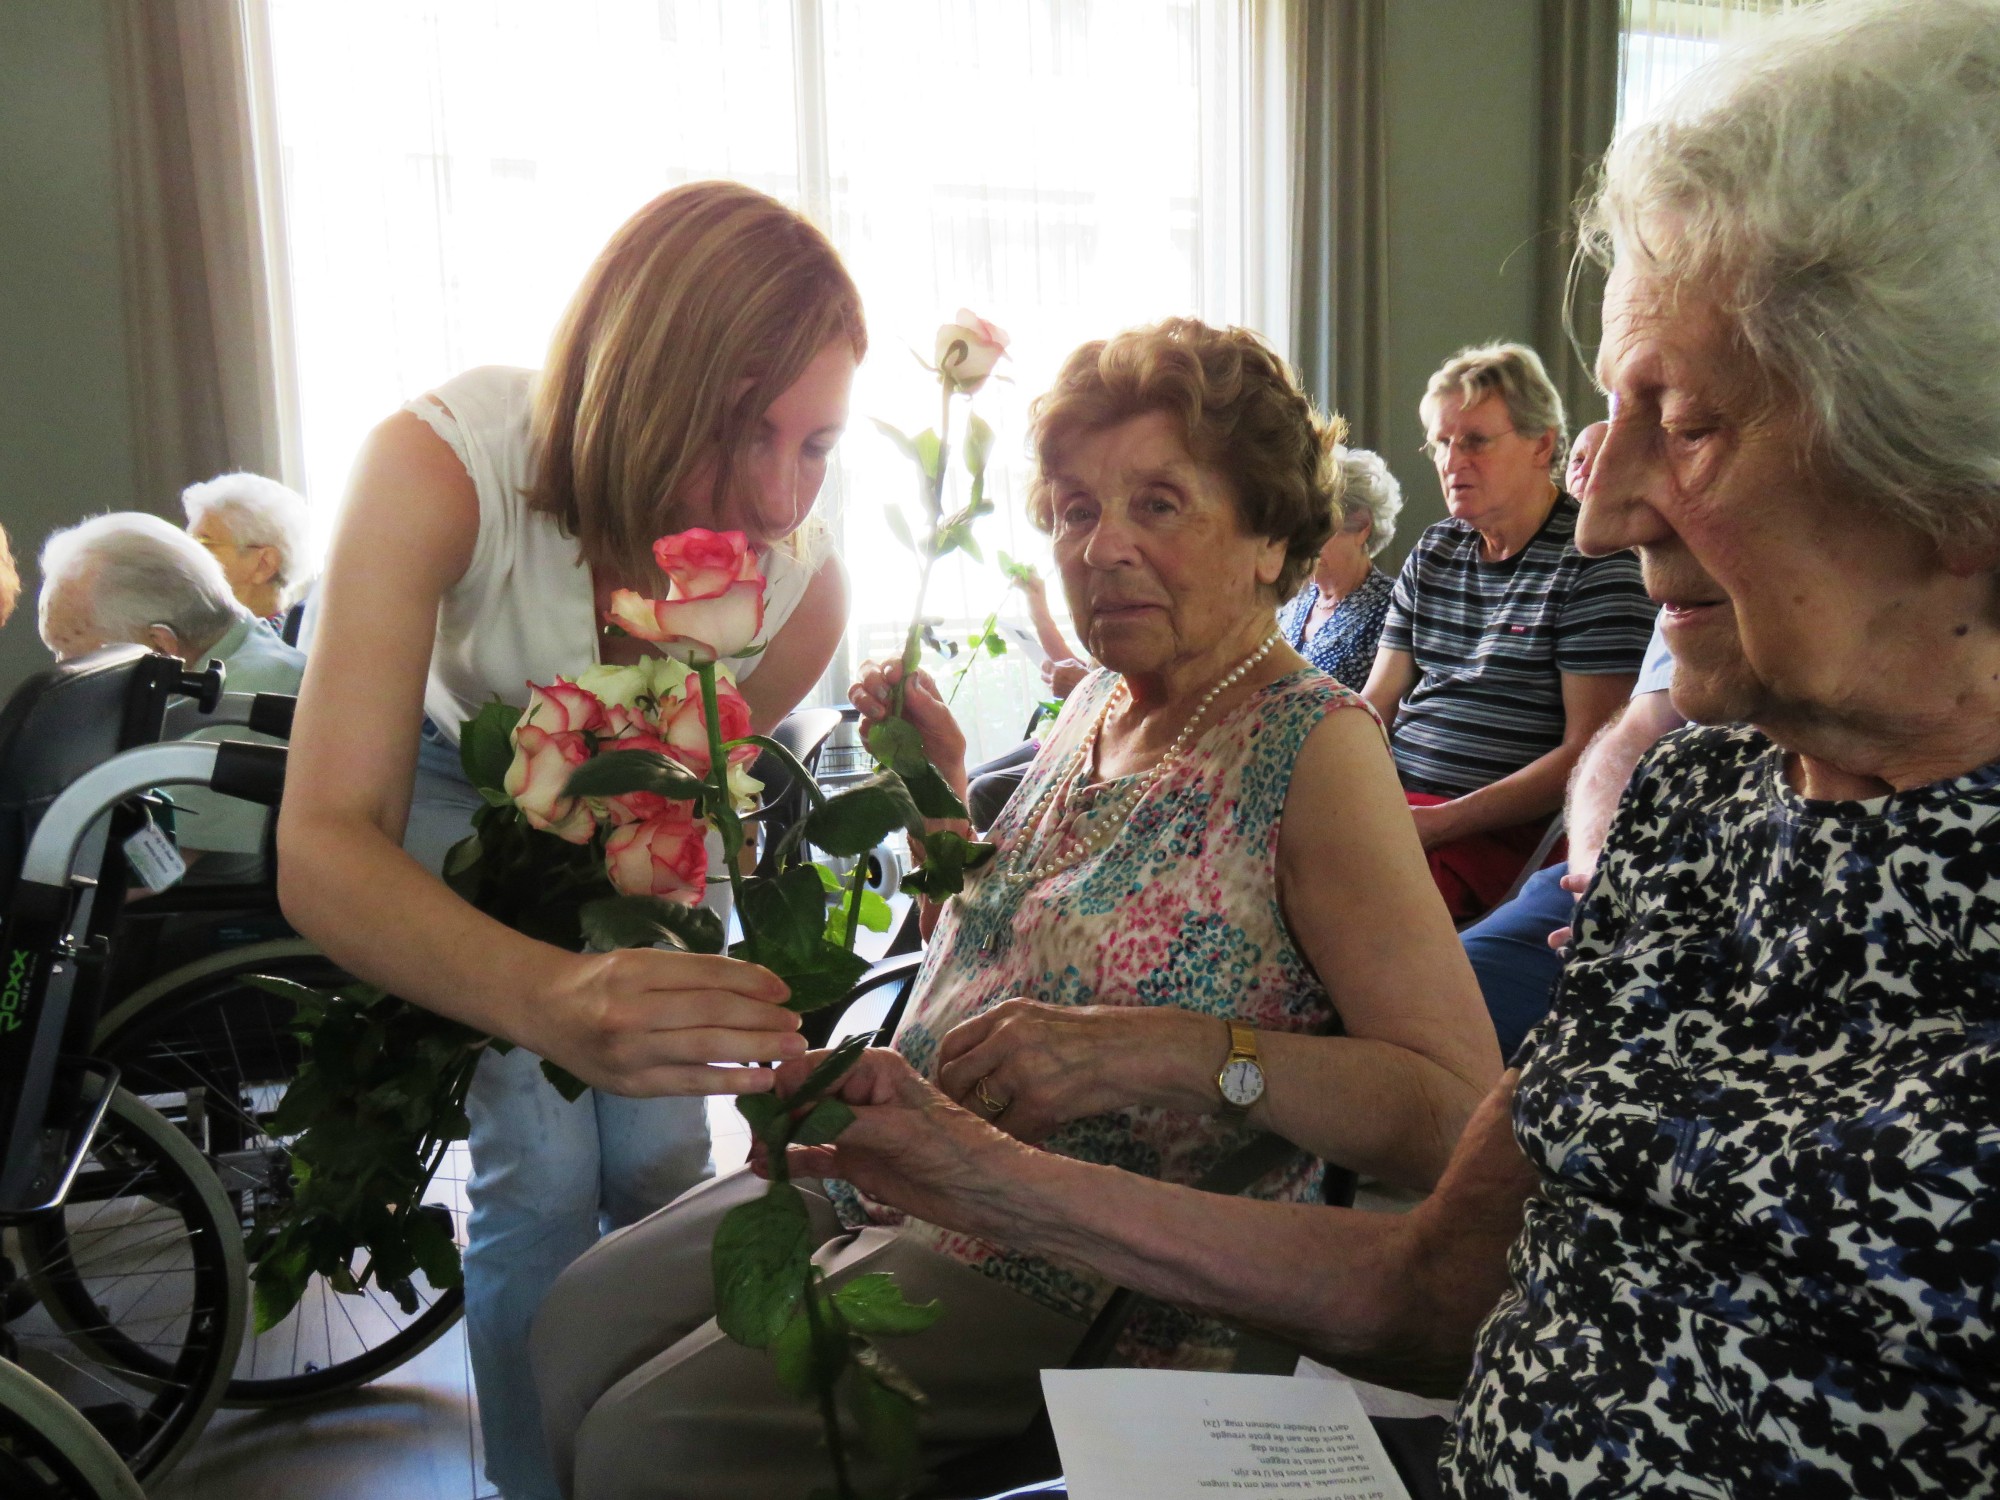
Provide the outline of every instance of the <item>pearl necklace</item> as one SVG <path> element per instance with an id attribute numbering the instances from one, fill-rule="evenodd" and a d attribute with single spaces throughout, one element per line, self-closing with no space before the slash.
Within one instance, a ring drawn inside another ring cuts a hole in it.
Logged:
<path id="1" fill-rule="evenodd" d="M 1065 804 L 1087 768 L 1093 763 L 1102 727 L 1120 694 L 1130 692 L 1122 676 L 1099 710 L 1071 764 L 1040 795 L 1020 823 L 1021 837 L 996 864 L 995 871 L 1002 879 L 1026 885 L 1036 884 L 1070 865 L 1079 864 L 1102 851 L 1125 820 L 1109 801 L 1097 810 L 1094 829 L 1079 843 L 1059 836 L 1054 842 L 1054 853 L 1023 870 L 1023 854 L 1030 832 L 1036 829 L 1060 793 Z M 1139 805 L 1192 742 L 1207 713 L 1218 697 L 1256 667 L 1282 640 L 1275 630 L 1259 647 L 1210 687 L 1164 755 L 1145 771 L 1129 791 L 1118 795 L 1117 810 L 1127 814 Z"/>

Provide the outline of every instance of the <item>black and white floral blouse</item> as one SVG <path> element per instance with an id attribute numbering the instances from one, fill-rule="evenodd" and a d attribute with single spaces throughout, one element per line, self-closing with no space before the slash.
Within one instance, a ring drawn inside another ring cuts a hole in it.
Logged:
<path id="1" fill-rule="evenodd" d="M 1788 786 L 1779 750 L 1755 730 L 1702 728 L 1670 736 L 1634 777 L 1577 925 L 1574 953 L 1552 1013 L 1532 1039 L 1515 1109 L 1517 1137 L 1546 1180 L 1511 1256 L 1514 1289 L 1487 1321 L 1444 1476 L 1465 1496 L 1978 1496 L 2000 1490 L 2000 765 L 1871 802 L 1807 802 Z"/>

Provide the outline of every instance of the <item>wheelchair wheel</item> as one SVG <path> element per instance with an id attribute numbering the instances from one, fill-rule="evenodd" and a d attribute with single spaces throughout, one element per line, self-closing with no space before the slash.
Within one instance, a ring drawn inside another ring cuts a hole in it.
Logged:
<path id="1" fill-rule="evenodd" d="M 271 1134 L 268 1123 L 299 1065 L 303 1046 L 293 1034 L 291 1002 L 244 983 L 250 975 L 274 975 L 324 989 L 347 983 L 347 976 L 302 940 L 283 940 L 227 951 L 154 980 L 105 1015 L 93 1052 L 120 1067 L 122 1085 L 153 1103 L 194 1142 L 215 1168 L 246 1235 L 260 1214 L 291 1193 L 290 1156 L 285 1139 Z M 292 1314 L 270 1330 L 247 1333 L 223 1402 L 232 1407 L 269 1406 L 345 1390 L 386 1374 L 433 1343 L 462 1316 L 462 1288 L 434 1288 L 420 1275 L 414 1279 L 420 1306 L 406 1314 L 392 1296 L 371 1284 L 362 1295 L 342 1294 L 316 1276 Z M 449 1216 L 455 1240 L 464 1248 L 469 1157 L 463 1143 L 453 1144 L 427 1194 L 424 1212 Z"/>
<path id="2" fill-rule="evenodd" d="M 27 1273 L 24 1281 L 8 1287 L 5 1353 L 84 1415 L 138 1479 L 164 1472 L 193 1441 L 218 1403 L 240 1348 L 249 1301 L 239 1226 L 208 1165 L 173 1125 L 123 1088 L 115 1090 L 106 1116 L 62 1208 L 15 1223 L 7 1235 Z"/>
<path id="3" fill-rule="evenodd" d="M 0 1492 L 14 1500 L 144 1500 L 143 1492 L 119 1456 L 86 1419 L 45 1384 L 10 1362 L 0 1359 Z"/>

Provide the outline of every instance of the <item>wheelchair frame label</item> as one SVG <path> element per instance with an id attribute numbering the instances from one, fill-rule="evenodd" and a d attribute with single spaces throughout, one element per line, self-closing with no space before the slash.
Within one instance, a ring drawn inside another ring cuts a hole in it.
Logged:
<path id="1" fill-rule="evenodd" d="M 11 953 L 4 989 L 0 989 L 0 1031 L 12 1032 L 22 1025 L 21 1011 L 27 998 L 30 980 L 33 970 L 33 952 L 26 949 L 16 949 Z"/>

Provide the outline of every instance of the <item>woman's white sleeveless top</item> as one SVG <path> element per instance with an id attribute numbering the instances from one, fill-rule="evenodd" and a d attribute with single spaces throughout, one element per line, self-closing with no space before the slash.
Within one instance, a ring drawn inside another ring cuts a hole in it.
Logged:
<path id="1" fill-rule="evenodd" d="M 473 482 L 478 499 L 478 533 L 470 565 L 441 601 L 425 696 L 425 713 L 455 744 L 461 725 L 496 694 L 505 702 L 525 705 L 528 685 L 573 676 L 598 661 L 599 629 L 590 570 L 554 518 L 527 507 L 531 467 L 530 416 L 537 371 L 490 365 L 464 373 L 405 405 L 451 447 Z M 811 576 L 807 566 L 786 549 L 770 549 L 760 558 L 768 586 L 760 647 L 781 628 L 801 599 Z M 753 674 L 760 655 L 723 659 L 739 681 Z"/>

